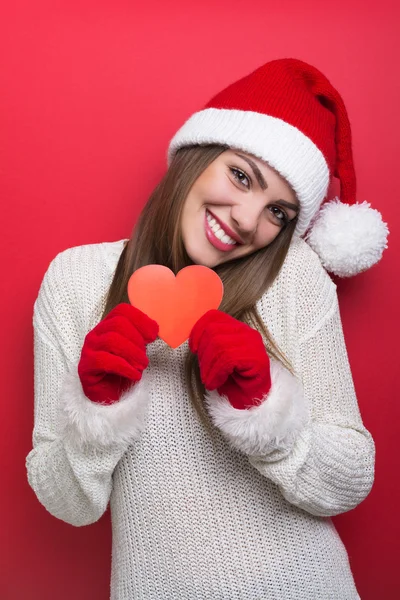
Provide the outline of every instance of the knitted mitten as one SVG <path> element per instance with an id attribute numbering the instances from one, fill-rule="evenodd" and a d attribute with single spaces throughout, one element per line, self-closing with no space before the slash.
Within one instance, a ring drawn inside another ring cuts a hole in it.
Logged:
<path id="1" fill-rule="evenodd" d="M 260 404 L 263 398 L 269 391 L 271 386 L 270 361 L 259 332 L 248 325 L 221 311 L 213 309 L 209 311 L 198 320 L 192 330 L 189 339 L 190 350 L 198 356 L 201 378 L 206 388 L 211 391 L 216 389 L 220 395 L 226 395 L 233 408 L 243 409 Z"/>
<path id="2" fill-rule="evenodd" d="M 149 362 L 146 352 L 146 345 L 154 341 L 158 335 L 159 327 L 157 323 L 140 310 L 127 303 L 120 303 L 86 335 L 82 349 L 78 368 L 78 372 L 84 393 L 91 401 L 100 403 L 111 404 L 119 399 L 122 393 L 134 383 L 140 380 L 143 372 Z"/>

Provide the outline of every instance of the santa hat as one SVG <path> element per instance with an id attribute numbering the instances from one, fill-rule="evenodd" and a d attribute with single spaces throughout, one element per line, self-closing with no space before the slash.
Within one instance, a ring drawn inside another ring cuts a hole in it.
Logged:
<path id="1" fill-rule="evenodd" d="M 379 261 L 387 244 L 388 229 L 379 212 L 366 202 L 356 203 L 356 180 L 353 162 L 351 130 L 346 108 L 338 92 L 318 69 L 300 60 L 288 58 L 268 62 L 226 88 L 211 99 L 202 110 L 194 113 L 175 134 L 169 145 L 167 159 L 169 165 L 178 148 L 189 145 L 218 143 L 247 152 L 265 161 L 285 178 L 296 193 L 300 206 L 295 235 L 303 236 L 318 255 L 326 270 L 342 277 L 348 277 L 366 270 Z M 341 198 L 324 202 L 332 176 L 339 178 Z"/>

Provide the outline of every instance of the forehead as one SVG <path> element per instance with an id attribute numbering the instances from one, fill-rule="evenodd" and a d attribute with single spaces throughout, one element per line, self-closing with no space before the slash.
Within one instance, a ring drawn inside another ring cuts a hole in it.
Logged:
<path id="1" fill-rule="evenodd" d="M 280 173 L 269 164 L 266 160 L 259 157 L 240 148 L 230 147 L 221 155 L 228 154 L 233 156 L 237 156 L 239 155 L 250 160 L 256 164 L 261 170 L 265 169 L 266 171 L 271 170 L 280 176 Z"/>

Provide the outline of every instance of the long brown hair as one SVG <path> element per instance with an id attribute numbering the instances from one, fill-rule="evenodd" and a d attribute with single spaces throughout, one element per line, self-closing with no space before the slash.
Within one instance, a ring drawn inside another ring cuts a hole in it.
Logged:
<path id="1" fill-rule="evenodd" d="M 143 266 L 150 264 L 161 264 L 171 269 L 175 274 L 184 267 L 194 264 L 186 252 L 181 235 L 180 226 L 181 215 L 185 200 L 193 184 L 203 171 L 223 152 L 229 148 L 213 144 L 204 146 L 197 145 L 182 148 L 177 151 L 165 175 L 154 190 L 143 209 L 135 226 L 131 237 L 121 253 L 106 299 L 106 304 L 101 318 L 105 317 L 118 303 L 129 302 L 127 294 L 127 283 L 133 272 Z M 290 370 L 290 364 L 273 339 L 256 308 L 256 302 L 271 285 L 279 272 L 287 254 L 297 220 L 293 220 L 282 229 L 272 243 L 250 255 L 232 260 L 216 266 L 213 270 L 221 277 L 224 287 L 224 297 L 219 309 L 259 330 L 269 355 L 278 360 Z M 202 421 L 208 427 L 212 426 L 203 402 L 205 389 L 201 380 L 197 358 L 188 350 L 185 360 L 185 372 L 190 397 Z"/>

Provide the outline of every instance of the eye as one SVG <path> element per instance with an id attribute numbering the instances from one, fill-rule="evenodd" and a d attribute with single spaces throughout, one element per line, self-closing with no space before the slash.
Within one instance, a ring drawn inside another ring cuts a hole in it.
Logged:
<path id="1" fill-rule="evenodd" d="M 289 222 L 289 218 L 286 212 L 279 207 L 277 206 L 270 206 L 269 209 L 275 220 L 283 226 L 284 226 Z"/>
<path id="2" fill-rule="evenodd" d="M 229 168 L 233 175 L 236 180 L 242 185 L 248 189 L 250 189 L 251 185 L 251 180 L 245 172 L 237 168 L 233 167 L 229 167 Z M 248 185 L 247 186 L 244 182 L 246 179 L 248 183 Z"/>

